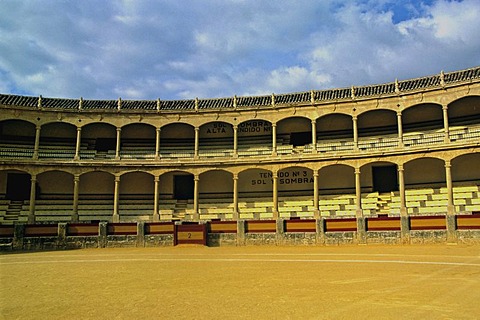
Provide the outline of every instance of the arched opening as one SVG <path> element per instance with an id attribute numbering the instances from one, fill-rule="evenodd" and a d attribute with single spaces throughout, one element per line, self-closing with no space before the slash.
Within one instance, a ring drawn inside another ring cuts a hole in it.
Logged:
<path id="1" fill-rule="evenodd" d="M 404 133 L 419 132 L 423 132 L 429 130 L 435 130 L 443 128 L 443 115 L 442 106 L 437 104 L 429 103 L 422 104 L 416 105 L 410 107 L 406 109 L 402 112 L 402 127 Z"/>
<path id="2" fill-rule="evenodd" d="M 109 173 L 101 171 L 92 171 L 81 175 L 79 183 L 79 205 L 78 210 L 79 220 L 84 221 L 112 221 L 114 209 L 115 180 L 113 175 Z"/>
<path id="3" fill-rule="evenodd" d="M 254 219 L 273 218 L 273 176 L 271 171 L 263 169 L 248 169 L 239 173 L 238 178 L 239 206 L 238 210 L 240 219 Z"/>
<path id="4" fill-rule="evenodd" d="M 47 123 L 41 127 L 40 135 L 39 158 L 73 158 L 75 154 L 76 142 L 76 133 L 77 131 L 75 126 L 71 124 L 60 122 Z"/>
<path id="5" fill-rule="evenodd" d="M 354 168 L 346 165 L 341 165 L 337 164 L 324 167 L 319 170 L 319 194 L 321 195 L 319 201 L 319 208 L 321 216 L 327 217 L 344 216 L 355 216 L 356 205 L 355 202 L 355 177 Z"/>
<path id="6" fill-rule="evenodd" d="M 138 159 L 155 158 L 156 130 L 154 126 L 148 124 L 138 123 L 133 123 L 122 127 L 121 134 L 121 140 L 120 153 L 122 158 L 134 158 Z"/>
<path id="7" fill-rule="evenodd" d="M 358 133 L 359 137 L 378 136 L 384 137 L 389 135 L 396 137 L 398 134 L 397 116 L 395 111 L 390 110 L 373 110 L 362 113 L 358 117 Z"/>
<path id="8" fill-rule="evenodd" d="M 345 114 L 335 113 L 323 116 L 317 119 L 316 124 L 317 137 L 317 141 L 330 140 L 353 140 L 353 121 L 351 116 Z"/>
<path id="9" fill-rule="evenodd" d="M 453 185 L 453 194 L 455 209 L 456 213 L 480 213 L 480 153 L 472 153 L 459 156 L 451 160 L 451 170 Z"/>
<path id="10" fill-rule="evenodd" d="M 389 162 L 381 161 L 370 163 L 365 165 L 360 168 L 360 174 L 361 180 L 362 192 L 370 192 L 387 193 L 394 192 L 399 190 L 398 179 L 398 169 L 396 164 Z"/>
<path id="11" fill-rule="evenodd" d="M 277 123 L 277 146 L 286 145 L 292 145 L 293 147 L 304 146 L 312 143 L 311 120 L 307 118 L 301 117 L 291 117 L 282 120 Z"/>
<path id="12" fill-rule="evenodd" d="M 279 198 L 278 205 L 279 216 L 288 218 L 295 217 L 312 217 L 314 214 L 313 200 L 314 188 L 314 184 L 313 171 L 309 168 L 293 166 L 278 171 L 278 194 Z"/>
<path id="13" fill-rule="evenodd" d="M 193 157 L 195 149 L 195 130 L 193 126 L 188 124 L 182 123 L 173 123 L 164 126 L 161 128 L 160 143 L 160 153 L 162 157 Z"/>
<path id="14" fill-rule="evenodd" d="M 480 96 L 469 96 L 457 100 L 449 104 L 448 109 L 448 113 L 449 125 L 452 126 L 476 125 L 480 124 Z"/>
<path id="15" fill-rule="evenodd" d="M 110 124 L 102 123 L 92 123 L 82 127 L 81 138 L 81 142 L 84 149 L 89 150 L 94 152 L 93 155 L 98 158 L 114 158 L 116 151 L 116 127 Z"/>
<path id="16" fill-rule="evenodd" d="M 272 150 L 272 126 L 271 122 L 263 120 L 249 120 L 243 122 L 238 125 L 237 136 L 238 154 L 250 156 L 266 154 L 271 154 Z"/>
<path id="17" fill-rule="evenodd" d="M 0 122 L 0 157 L 5 158 L 32 158 L 33 156 L 35 142 L 36 128 L 34 124 L 30 122 L 22 120 L 5 120 Z"/>
<path id="18" fill-rule="evenodd" d="M 120 221 L 146 221 L 150 220 L 154 211 L 154 202 L 153 198 L 154 194 L 154 180 L 151 174 L 143 172 L 131 172 L 123 174 L 120 178 L 119 195 L 119 206 L 118 210 L 120 217 Z"/>
<path id="19" fill-rule="evenodd" d="M 229 123 L 218 121 L 210 122 L 200 126 L 199 131 L 199 154 L 206 156 L 214 156 L 218 157 L 230 155 L 233 149 L 234 143 L 234 139 L 233 126 Z"/>
<path id="20" fill-rule="evenodd" d="M 223 170 L 210 170 L 199 175 L 199 213 L 201 219 L 216 219 L 233 218 L 233 174 Z"/>

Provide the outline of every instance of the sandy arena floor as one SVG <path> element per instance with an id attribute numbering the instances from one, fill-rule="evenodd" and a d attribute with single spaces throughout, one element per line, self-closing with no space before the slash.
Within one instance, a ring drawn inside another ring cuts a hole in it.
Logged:
<path id="1" fill-rule="evenodd" d="M 439 246 L 354 246 L 332 247 L 240 247 L 230 248 L 184 247 L 136 249 L 98 249 L 46 252 L 0 254 L 0 319 L 324 319 L 475 319 L 479 318 L 480 278 L 480 246 Z"/>

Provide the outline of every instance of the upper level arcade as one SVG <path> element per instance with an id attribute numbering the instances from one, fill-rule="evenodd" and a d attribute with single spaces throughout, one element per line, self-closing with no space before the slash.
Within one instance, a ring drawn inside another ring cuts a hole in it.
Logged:
<path id="1" fill-rule="evenodd" d="M 367 154 L 417 152 L 422 149 L 463 147 L 478 144 L 480 137 L 480 67 L 471 69 L 379 85 L 278 95 L 196 100 L 166 101 L 80 100 L 0 95 L 0 160 L 4 162 L 32 161 L 127 162 L 157 164 L 177 162 L 203 163 L 212 159 L 226 163 L 262 159 L 289 160 L 298 158 L 315 159 L 363 156 Z"/>

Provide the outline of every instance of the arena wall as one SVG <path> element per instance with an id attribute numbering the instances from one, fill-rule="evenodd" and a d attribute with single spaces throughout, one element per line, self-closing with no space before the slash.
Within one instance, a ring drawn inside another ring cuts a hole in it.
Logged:
<path id="1" fill-rule="evenodd" d="M 474 68 L 378 85 L 263 96 L 161 101 L 90 100 L 35 97 L 0 94 L 0 226 L 12 229 L 44 224 L 106 224 L 105 238 L 93 234 L 85 238 L 85 246 L 136 245 L 144 243 L 169 245 L 179 239 L 165 234 L 117 234 L 115 223 L 128 224 L 117 228 L 133 228 L 139 224 L 168 223 L 188 223 L 213 225 L 217 222 L 245 223 L 235 232 L 208 232 L 208 244 L 275 244 L 416 243 L 424 241 L 451 241 L 476 236 L 476 231 L 469 230 L 467 221 L 475 221 L 480 209 L 480 68 Z M 308 230 L 292 231 L 296 220 L 302 220 Z M 319 228 L 325 232 L 312 231 L 312 223 L 322 221 Z M 33 236 L 22 243 L 36 243 Z"/>

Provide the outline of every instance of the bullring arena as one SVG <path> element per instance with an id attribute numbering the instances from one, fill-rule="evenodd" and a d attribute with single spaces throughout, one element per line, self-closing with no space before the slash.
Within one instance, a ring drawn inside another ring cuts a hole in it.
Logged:
<path id="1" fill-rule="evenodd" d="M 480 193 L 480 67 L 377 85 L 284 94 L 208 99 L 176 100 L 99 100 L 35 97 L 0 94 L 0 247 L 3 252 L 23 251 L 0 256 L 2 283 L 2 313 L 7 318 L 71 318 L 80 313 L 79 318 L 118 317 L 221 318 L 227 317 L 264 318 L 315 318 L 370 317 L 474 318 L 479 289 Z M 92 307 L 96 296 L 103 308 Z"/>

